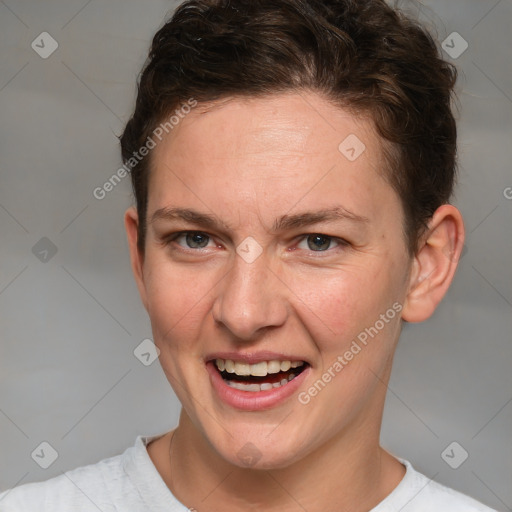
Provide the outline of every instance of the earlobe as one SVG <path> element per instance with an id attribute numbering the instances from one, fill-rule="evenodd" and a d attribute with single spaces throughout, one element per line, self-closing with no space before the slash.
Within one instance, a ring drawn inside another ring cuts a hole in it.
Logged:
<path id="1" fill-rule="evenodd" d="M 464 244 L 464 227 L 462 217 L 459 211 L 453 205 L 443 205 L 436 210 L 432 217 L 427 230 L 421 240 L 420 246 L 414 258 L 410 276 L 409 287 L 401 317 L 407 322 L 422 322 L 431 316 L 446 293 L 453 279 Z"/>
<path id="2" fill-rule="evenodd" d="M 146 292 L 143 269 L 143 256 L 140 252 L 138 246 L 138 225 L 139 223 L 137 211 L 134 207 L 131 207 L 126 210 L 124 217 L 124 221 L 129 247 L 132 271 L 144 306 L 147 310 Z"/>

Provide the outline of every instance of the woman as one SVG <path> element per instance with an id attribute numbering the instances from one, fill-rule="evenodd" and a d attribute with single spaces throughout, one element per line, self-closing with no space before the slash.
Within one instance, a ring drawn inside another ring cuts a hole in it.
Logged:
<path id="1" fill-rule="evenodd" d="M 121 138 L 122 154 L 133 184 L 137 206 L 126 211 L 125 220 L 135 280 L 150 318 L 162 368 L 183 407 L 178 428 L 158 436 L 137 438 L 136 444 L 121 455 L 70 472 L 44 483 L 24 485 L 3 495 L 2 510 L 217 510 L 458 511 L 490 511 L 487 507 L 466 496 L 435 483 L 380 447 L 379 439 L 386 388 L 402 323 L 429 319 L 451 283 L 463 245 L 464 229 L 460 212 L 449 203 L 455 174 L 456 128 L 450 105 L 456 70 L 440 58 L 433 41 L 423 28 L 379 0 L 335 0 L 231 1 L 198 0 L 183 3 L 156 35 L 140 81 L 135 111 Z"/>

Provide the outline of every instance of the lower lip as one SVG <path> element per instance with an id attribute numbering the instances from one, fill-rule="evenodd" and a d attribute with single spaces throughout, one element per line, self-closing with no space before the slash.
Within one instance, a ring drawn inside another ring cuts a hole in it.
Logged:
<path id="1" fill-rule="evenodd" d="M 283 402 L 297 391 L 305 379 L 310 370 L 309 366 L 285 385 L 278 388 L 256 392 L 244 391 L 230 387 L 222 377 L 216 368 L 214 362 L 211 361 L 206 364 L 212 386 L 215 390 L 222 401 L 233 408 L 250 411 L 255 411 L 273 408 Z"/>

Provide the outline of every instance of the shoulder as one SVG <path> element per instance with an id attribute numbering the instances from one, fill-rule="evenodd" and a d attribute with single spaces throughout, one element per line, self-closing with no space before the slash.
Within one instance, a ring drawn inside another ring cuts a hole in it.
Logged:
<path id="1" fill-rule="evenodd" d="M 424 494 L 422 497 L 418 496 L 418 501 L 423 503 L 429 508 L 423 508 L 426 510 L 439 511 L 444 510 L 452 512 L 497 512 L 480 502 L 462 493 L 431 480 L 425 476 L 421 475 L 424 485 Z M 423 510 L 421 507 L 419 510 Z"/>
<path id="2" fill-rule="evenodd" d="M 74 510 L 84 512 L 101 510 L 105 512 L 117 510 L 112 504 L 116 502 L 116 497 L 123 496 L 127 483 L 123 467 L 123 461 L 129 449 L 124 454 L 101 460 L 100 462 L 70 470 L 58 476 L 42 482 L 27 483 L 0 493 L 0 511 L 5 512 L 18 512 L 31 510 L 54 512 Z"/>
<path id="3" fill-rule="evenodd" d="M 415 470 L 408 461 L 400 460 L 406 467 L 406 475 L 394 491 L 378 506 L 371 512 L 385 512 L 399 510 L 403 512 L 497 512 L 478 501 L 462 493 L 438 483 Z"/>

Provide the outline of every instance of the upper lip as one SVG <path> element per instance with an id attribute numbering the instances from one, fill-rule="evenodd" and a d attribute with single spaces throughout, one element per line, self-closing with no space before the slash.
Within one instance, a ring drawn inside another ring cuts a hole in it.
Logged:
<path id="1" fill-rule="evenodd" d="M 264 361 L 278 360 L 279 361 L 301 361 L 308 362 L 303 357 L 268 351 L 261 351 L 252 353 L 246 352 L 234 352 L 222 351 L 208 354 L 205 359 L 208 362 L 216 359 L 231 360 L 237 362 L 243 362 L 249 364 L 255 364 Z"/>

